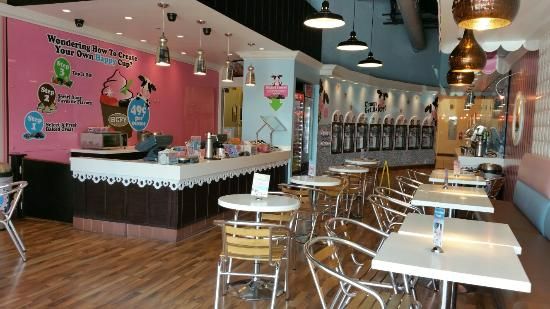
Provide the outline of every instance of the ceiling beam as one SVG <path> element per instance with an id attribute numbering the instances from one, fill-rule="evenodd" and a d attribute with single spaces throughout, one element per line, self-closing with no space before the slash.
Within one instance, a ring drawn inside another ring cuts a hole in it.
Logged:
<path id="1" fill-rule="evenodd" d="M 73 2 L 90 1 L 88 0 L 7 0 L 7 4 L 15 6 L 21 6 L 36 5 L 47 4 L 64 3 Z"/>

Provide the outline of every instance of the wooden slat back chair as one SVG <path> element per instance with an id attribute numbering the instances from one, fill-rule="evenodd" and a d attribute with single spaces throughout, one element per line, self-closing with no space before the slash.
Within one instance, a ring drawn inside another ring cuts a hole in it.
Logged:
<path id="1" fill-rule="evenodd" d="M 324 217 L 328 216 L 332 217 L 336 217 L 343 213 L 347 213 L 348 209 L 346 208 L 345 201 L 345 196 L 348 189 L 349 184 L 347 176 L 340 175 L 333 175 L 332 177 L 340 178 L 341 182 L 339 185 L 335 186 L 322 187 L 318 189 L 318 193 L 317 210 L 320 215 Z"/>
<path id="2" fill-rule="evenodd" d="M 286 193 L 286 194 L 294 196 L 300 200 L 301 206 L 300 208 L 303 210 L 302 208 L 311 208 L 311 190 L 312 188 L 305 186 L 282 183 L 278 185 L 278 186 L 281 191 L 282 192 Z"/>
<path id="3" fill-rule="evenodd" d="M 365 190 L 365 178 L 363 174 L 348 173 L 329 171 L 327 171 L 328 176 L 335 177 L 342 179 L 346 179 L 348 181 L 348 185 L 344 196 L 345 206 L 346 212 L 350 212 L 354 202 L 359 200 L 363 201 L 363 197 Z M 362 213 L 360 207 L 362 203 L 358 204 L 359 213 Z"/>
<path id="4" fill-rule="evenodd" d="M 486 180 L 486 190 L 487 194 L 490 199 L 497 199 L 498 196 L 505 182 L 505 177 L 501 176 L 497 176 L 499 177 L 494 177 Z"/>
<path id="5" fill-rule="evenodd" d="M 423 212 L 418 208 L 399 199 L 382 195 L 373 194 L 368 197 L 369 204 L 371 203 L 375 216 L 379 225 L 380 230 L 386 233 L 397 231 L 408 213 L 417 213 L 422 214 Z"/>
<path id="6" fill-rule="evenodd" d="M 408 203 L 412 200 L 413 196 L 403 192 L 391 188 L 385 187 L 376 187 L 375 190 L 375 194 L 387 196 L 392 197 L 403 200 L 403 201 Z"/>
<path id="7" fill-rule="evenodd" d="M 17 250 L 23 261 L 26 261 L 26 252 L 27 250 L 17 232 L 15 228 L 11 219 L 16 208 L 21 198 L 24 189 L 28 184 L 25 180 L 16 182 L 0 186 L 0 197 L 7 200 L 6 207 L 0 207 L 0 223 L 4 226 L 15 246 Z"/>
<path id="8" fill-rule="evenodd" d="M 429 180 L 430 174 L 429 174 L 412 169 L 408 169 L 407 172 L 409 178 L 413 179 L 422 183 L 429 183 Z"/>
<path id="9" fill-rule="evenodd" d="M 377 253 L 349 240 L 336 237 L 323 236 L 314 238 L 306 243 L 304 250 L 322 308 L 365 308 L 375 307 L 386 308 L 386 302 L 381 296 L 379 291 L 388 291 L 393 295 L 394 289 L 393 284 L 366 280 L 344 271 L 348 268 L 343 263 L 336 251 L 352 251 L 372 259 Z M 338 280 L 335 287 L 330 279 Z"/>
<path id="10" fill-rule="evenodd" d="M 224 296 L 227 290 L 227 284 L 223 277 L 231 275 L 261 278 L 270 278 L 274 280 L 271 308 L 274 308 L 276 299 L 280 267 L 284 263 L 284 270 L 285 276 L 284 289 L 287 299 L 289 299 L 288 282 L 288 250 L 290 246 L 290 231 L 288 227 L 284 225 L 243 221 L 223 221 L 217 220 L 213 222 L 222 228 L 222 250 L 217 268 L 217 272 L 215 302 L 215 308 L 218 308 L 220 292 L 220 283 L 221 283 Z M 247 273 L 230 271 L 229 261 L 233 259 L 247 261 L 263 262 L 275 269 L 273 273 Z M 283 235 L 287 235 L 283 240 Z"/>

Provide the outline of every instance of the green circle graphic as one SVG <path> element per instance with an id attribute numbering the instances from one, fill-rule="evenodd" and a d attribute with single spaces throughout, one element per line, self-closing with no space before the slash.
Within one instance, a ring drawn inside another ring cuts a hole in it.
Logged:
<path id="1" fill-rule="evenodd" d="M 69 77 L 71 73 L 71 66 L 69 62 L 64 58 L 60 57 L 55 60 L 54 65 L 54 70 L 57 77 L 58 78 L 65 81 L 69 80 Z"/>

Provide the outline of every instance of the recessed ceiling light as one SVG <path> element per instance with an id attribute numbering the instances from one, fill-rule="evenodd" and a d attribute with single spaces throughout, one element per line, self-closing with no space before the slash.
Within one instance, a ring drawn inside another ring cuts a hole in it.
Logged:
<path id="1" fill-rule="evenodd" d="M 227 56 L 232 56 L 234 54 L 230 52 L 230 53 L 227 54 Z"/>
<path id="2" fill-rule="evenodd" d="M 356 85 L 359 83 L 355 82 L 353 83 Z"/>
<path id="3" fill-rule="evenodd" d="M 118 32 L 115 34 L 119 35 L 123 35 L 123 33 L 122 32 Z"/>
<path id="4" fill-rule="evenodd" d="M 184 51 L 179 52 L 183 55 L 184 55 L 188 54 Z"/>
<path id="5" fill-rule="evenodd" d="M 127 20 L 133 20 L 133 17 L 129 16 L 125 16 L 124 19 Z"/>
<path id="6" fill-rule="evenodd" d="M 144 39 L 143 39 L 142 39 L 139 41 L 144 43 L 148 41 Z"/>
<path id="7" fill-rule="evenodd" d="M 183 35 L 177 35 L 177 38 L 182 38 L 185 36 Z"/>
<path id="8" fill-rule="evenodd" d="M 329 76 L 330 80 L 331 79 L 335 78 L 333 76 Z"/>
<path id="9" fill-rule="evenodd" d="M 260 47 L 259 50 L 262 51 L 266 48 Z"/>
<path id="10" fill-rule="evenodd" d="M 68 9 L 62 9 L 62 12 L 66 13 L 70 13 L 72 11 Z"/>
<path id="11" fill-rule="evenodd" d="M 343 78 L 342 82 L 346 82 L 348 80 L 344 79 Z"/>

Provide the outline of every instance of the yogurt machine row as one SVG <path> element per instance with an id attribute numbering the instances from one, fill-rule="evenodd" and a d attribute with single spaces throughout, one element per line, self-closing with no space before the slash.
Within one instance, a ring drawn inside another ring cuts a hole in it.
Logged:
<path id="1" fill-rule="evenodd" d="M 432 124 L 432 120 L 430 116 L 425 117 L 422 122 L 414 116 L 408 119 L 401 114 L 395 118 L 391 115 L 387 114 L 382 117 L 377 114 L 368 115 L 364 113 L 355 116 L 352 111 L 342 115 L 340 111 L 335 111 L 332 116 L 331 135 L 331 154 L 343 153 L 367 151 L 405 150 L 426 149 L 433 149 L 434 133 L 434 128 Z"/>

